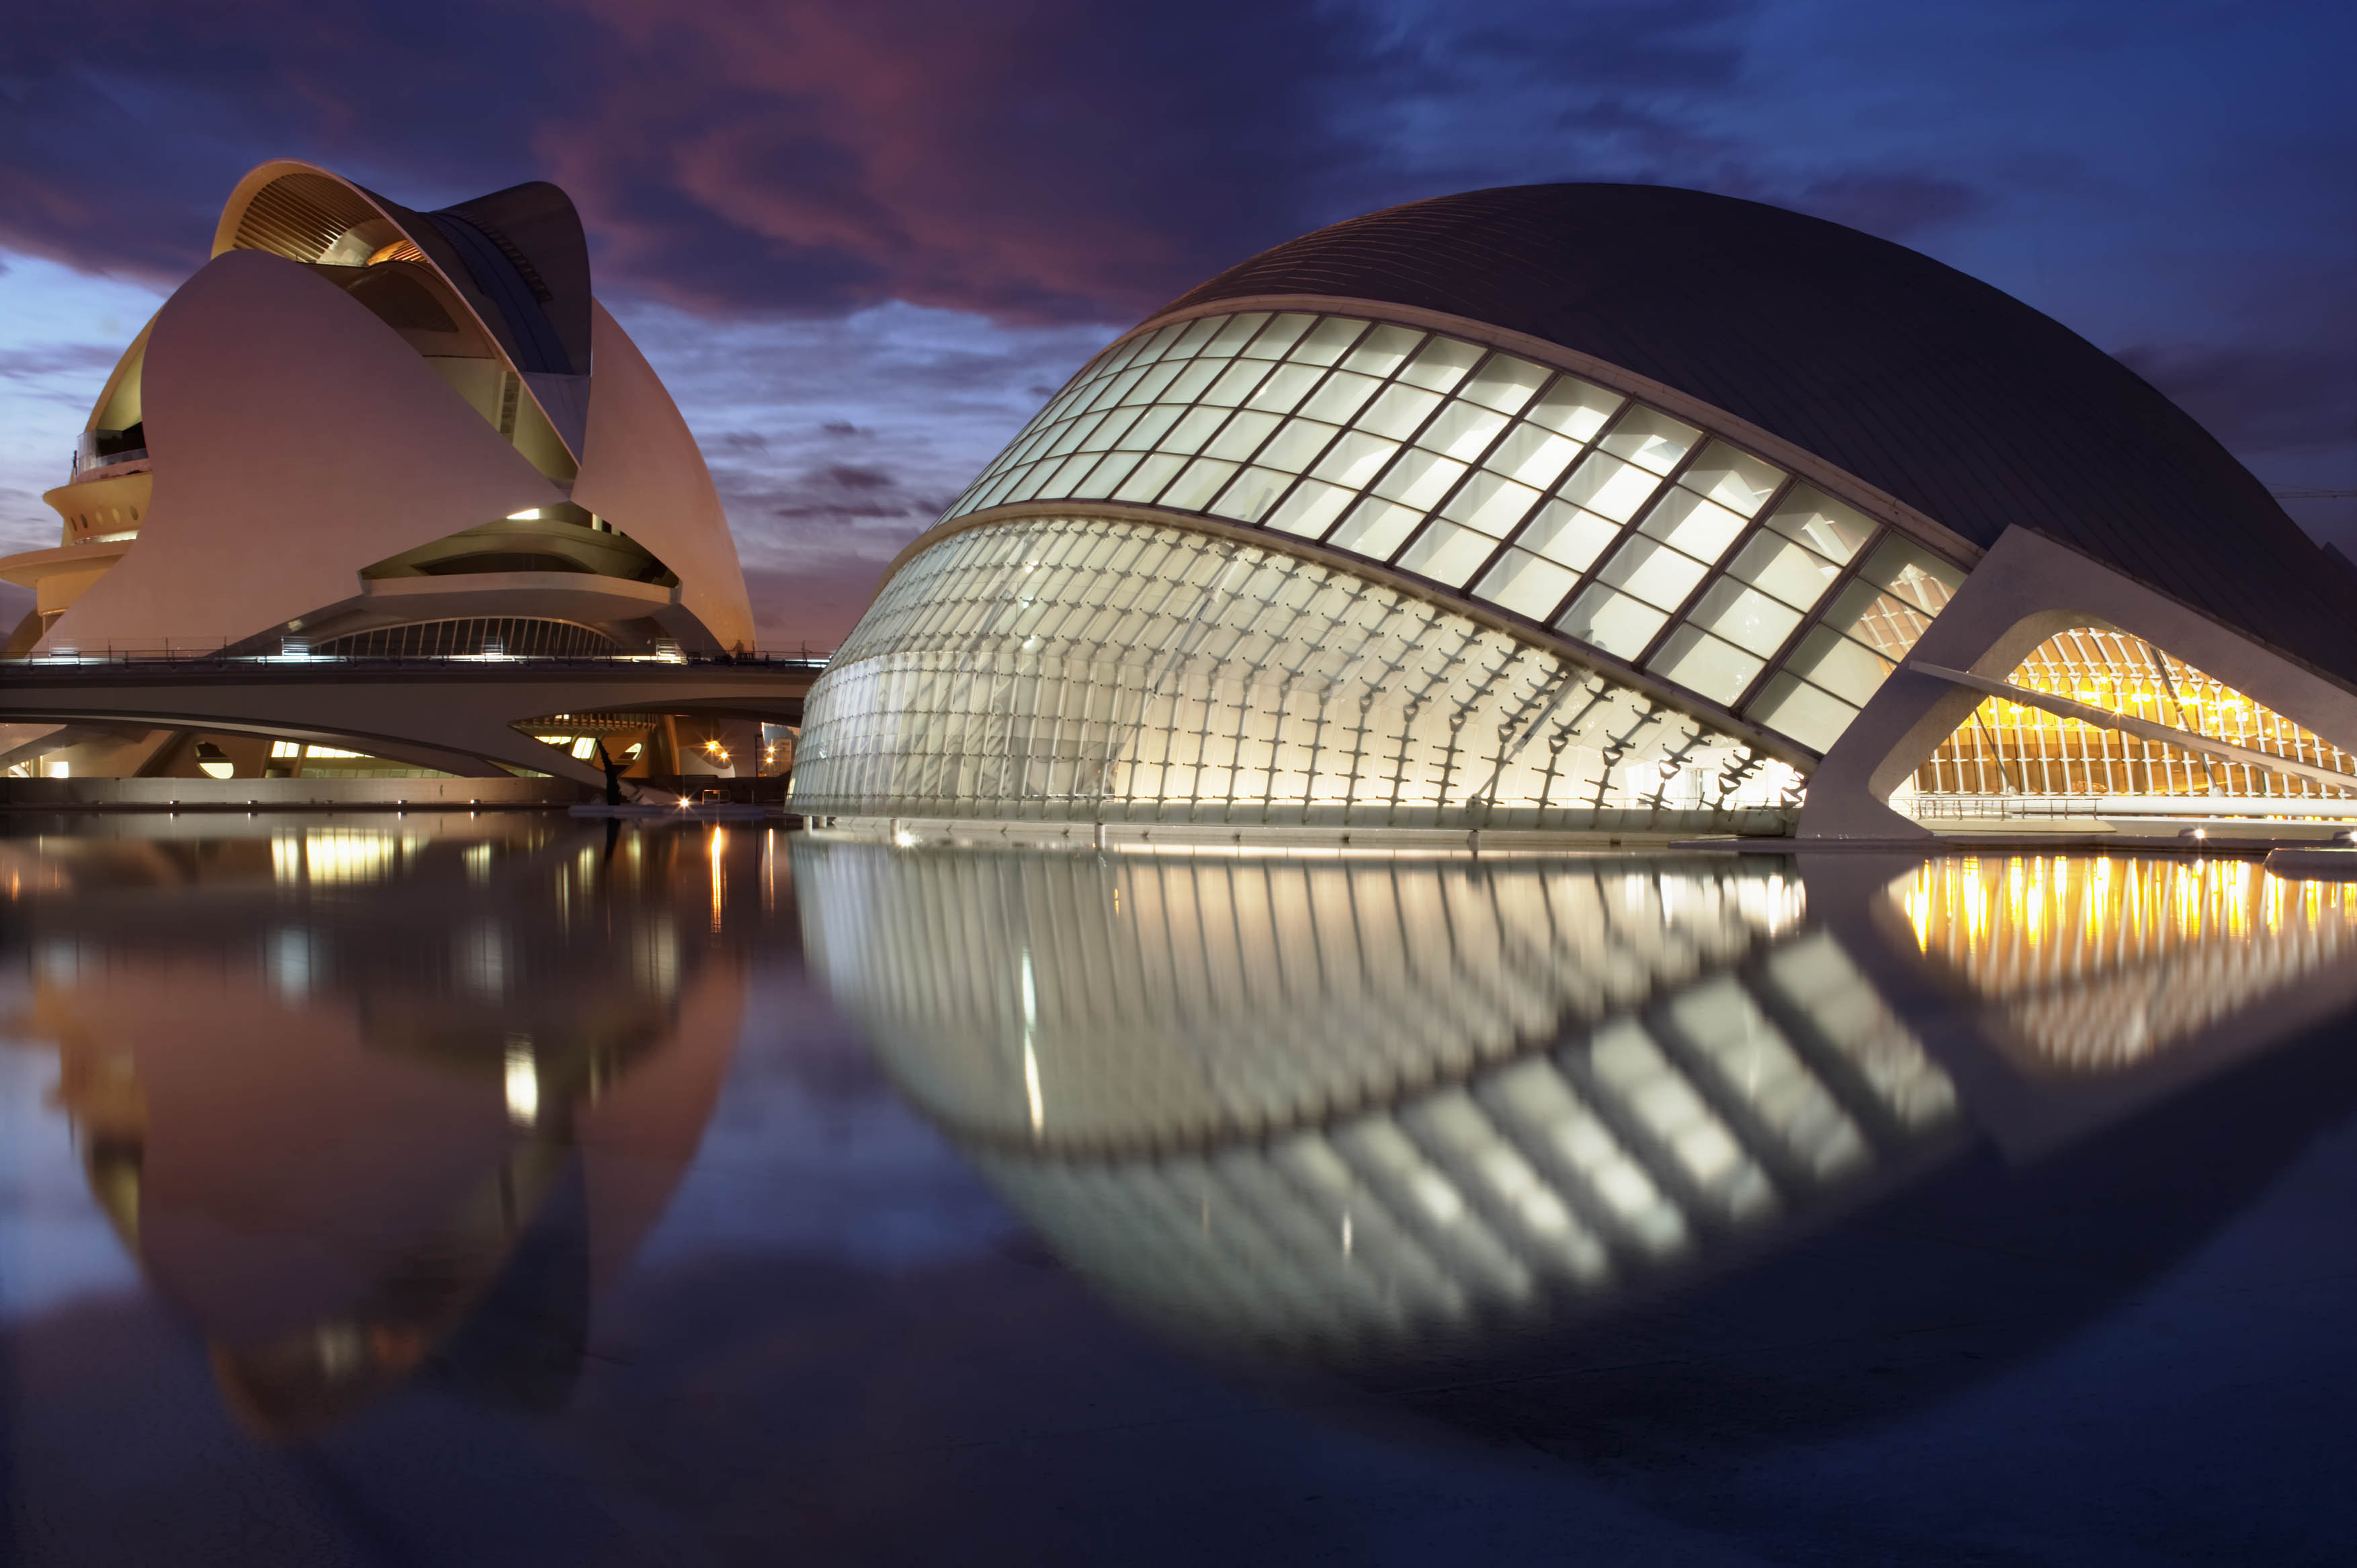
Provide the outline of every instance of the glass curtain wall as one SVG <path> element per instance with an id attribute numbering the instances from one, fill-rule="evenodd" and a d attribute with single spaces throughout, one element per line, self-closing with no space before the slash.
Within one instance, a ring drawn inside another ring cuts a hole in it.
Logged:
<path id="1" fill-rule="evenodd" d="M 1537 645 L 1412 595 L 1293 554 L 1172 526 L 1098 519 L 1024 518 L 955 533 L 921 553 L 891 579 L 810 694 L 793 787 L 796 809 L 819 815 L 973 817 L 1216 824 L 1785 831 L 1802 783 L 1796 770 L 1679 711 Z"/>
<path id="2" fill-rule="evenodd" d="M 2055 636 L 2034 650 L 2008 677 L 2010 683 L 2352 777 L 2347 790 L 2255 764 L 2232 761 L 1992 696 L 1943 743 L 1914 778 L 1917 798 L 2089 795 L 2111 797 L 2221 797 L 2255 800 L 2348 800 L 2357 811 L 2357 761 L 2314 733 L 2139 638 L 2111 630 L 2080 627 Z"/>
<path id="3" fill-rule="evenodd" d="M 1113 500 L 1195 512 L 1313 541 L 1396 567 L 1590 645 L 1822 752 L 1962 580 L 1957 567 L 1727 441 L 1608 389 L 1502 351 L 1398 325 L 1333 315 L 1245 313 L 1175 324 L 1115 345 L 1075 377 L 944 516 L 1023 502 Z"/>
<path id="4" fill-rule="evenodd" d="M 1486 1324 L 1563 1292 L 1599 1300 L 1811 1211 L 1944 1141 L 1960 1108 L 1953 1083 L 1830 938 L 1800 930 L 1798 886 L 1765 871 L 1551 862 L 1324 862 L 916 851 L 820 840 L 793 847 L 808 950 L 836 993 L 872 1027 L 887 1066 L 1062 1254 L 1112 1294 L 1185 1334 L 1343 1355 Z"/>

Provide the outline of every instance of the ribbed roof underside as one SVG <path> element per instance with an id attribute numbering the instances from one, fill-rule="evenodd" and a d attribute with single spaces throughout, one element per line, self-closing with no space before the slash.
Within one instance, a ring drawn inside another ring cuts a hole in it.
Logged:
<path id="1" fill-rule="evenodd" d="M 2050 318 L 1988 285 L 1910 250 L 1822 220 L 1735 199 L 1663 187 L 1566 183 L 1476 191 L 1398 207 L 1322 229 L 1238 264 L 1172 303 L 1168 311 L 1249 296 L 1305 295 L 1390 303 L 1449 313 L 1538 337 L 1679 389 L 1782 437 L 1891 494 L 1986 548 L 2013 523 L 2039 528 L 2347 679 L 2357 679 L 2357 588 L 2286 514 L 2262 484 L 2190 417 L 2115 360 Z"/>

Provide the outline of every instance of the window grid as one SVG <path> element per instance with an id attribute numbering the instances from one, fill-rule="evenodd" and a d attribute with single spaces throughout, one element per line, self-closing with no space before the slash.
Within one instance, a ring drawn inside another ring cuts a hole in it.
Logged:
<path id="1" fill-rule="evenodd" d="M 1574 479 L 1589 456 L 1612 435 L 1634 405 L 1624 399 L 1609 413 L 1594 434 L 1577 446 L 1577 450 L 1566 461 L 1561 473 L 1546 485 L 1534 488 L 1539 491 L 1520 515 L 1508 526 L 1480 570 L 1486 571 L 1501 550 L 1515 547 L 1525 536 L 1525 532 L 1534 515 Z M 1520 422 L 1510 421 L 1483 452 L 1480 460 L 1468 464 L 1468 472 L 1435 504 L 1428 519 L 1415 527 L 1398 548 L 1384 558 L 1388 561 L 1404 562 L 1416 547 L 1418 541 L 1436 527 L 1454 498 L 1480 474 L 1486 471 L 1486 464 L 1520 428 Z M 1453 588 L 1461 585 L 1433 578 L 1430 574 L 1419 574 Z M 1480 574 L 1466 576 L 1466 584 L 1480 582 Z M 1552 618 L 1551 613 L 1529 617 L 1543 622 Z"/>
<path id="2" fill-rule="evenodd" d="M 1337 355 L 1333 362 L 1324 367 L 1315 381 L 1292 406 L 1284 418 L 1252 452 L 1255 458 L 1282 433 L 1286 423 L 1301 415 L 1297 411 L 1308 409 L 1318 400 L 1343 365 L 1378 328 L 1378 324 L 1367 323 Z M 1351 433 L 1351 427 L 1347 419 L 1340 422 L 1317 422 L 1336 424 L 1335 432 L 1318 446 L 1281 494 L 1273 497 L 1268 507 L 1263 510 L 1263 516 L 1274 515 L 1302 480 L 1311 474 L 1341 440 Z M 1372 407 L 1396 381 L 1397 373 L 1407 362 L 1407 356 L 1403 355 L 1400 363 L 1383 375 L 1374 378 L 1374 390 L 1364 398 L 1358 412 Z M 1236 470 L 1207 499 L 1217 499 L 1244 469 L 1254 465 L 1248 460 L 1238 463 Z M 1216 433 L 1203 443 L 1206 450 L 1217 437 Z M 1158 501 L 1168 491 L 1167 488 L 1156 497 Z M 1342 371 L 1348 374 L 1362 374 L 1359 371 Z"/>
<path id="3" fill-rule="evenodd" d="M 1796 625 L 1785 637 L 1732 704 L 1738 712 L 1749 713 L 1768 687 L 1781 675 L 1812 631 L 1821 623 L 1818 611 L 1803 610 Z M 1880 542 L 1881 533 L 1871 536 L 1848 562 L 1838 566 L 1819 601 L 1820 608 L 1835 601 L 1861 568 L 1862 563 Z M 1757 534 L 1768 532 L 1765 516 L 1802 486 L 1797 482 L 1788 483 L 1782 495 L 1766 510 L 1744 540 L 1738 542 L 1732 554 L 1739 554 Z M 1706 582 L 1683 614 L 1689 616 L 1713 585 Z"/>
<path id="4" fill-rule="evenodd" d="M 1481 582 L 1504 556 L 1516 547 L 1533 516 L 1555 495 L 1559 486 L 1568 482 L 1585 456 L 1606 440 L 1638 404 L 1627 399 L 1609 415 L 1587 444 L 1566 464 L 1563 473 L 1548 486 L 1544 486 L 1495 542 L 1491 552 L 1466 580 L 1469 584 Z M 1487 468 L 1487 463 L 1517 434 L 1518 422 L 1509 420 L 1426 520 L 1393 556 L 1394 562 L 1414 549 L 1418 539 L 1437 526 L 1448 506 Z M 1550 624 L 1587 583 L 1583 575 L 1545 615 L 1528 618 Z M 1609 556 L 1618 546 L 1608 546 L 1604 554 Z"/>
<path id="5" fill-rule="evenodd" d="M 1832 744 L 1878 678 L 1851 658 L 1838 693 L 1801 666 L 1815 634 L 1895 531 L 1819 496 L 1867 531 L 1846 560 L 1832 559 L 1818 542 L 1783 536 L 1827 574 L 1809 605 L 1736 573 L 1736 566 L 1807 482 L 1652 406 L 1518 356 L 1396 323 L 1307 312 L 1246 312 L 1173 324 L 1113 349 L 1072 378 L 943 516 L 1006 504 L 1098 499 L 1188 511 L 1311 540 L 1365 557 L 1585 642 L 1724 710 L 1741 713 L 1820 752 Z M 1660 520 L 1675 505 L 1703 531 L 1753 478 L 1767 478 L 1769 488 L 1706 560 Z M 1651 424 L 1686 434 L 1686 448 L 1665 471 L 1630 459 L 1648 438 L 1628 434 Z M 1873 650 L 1886 673 L 1912 638 L 1867 637 L 1847 622 L 1830 634 Z M 1621 620 L 1620 635 L 1598 642 L 1566 624 L 1584 603 Z M 1798 616 L 1772 650 L 1728 628 Z M 1730 466 L 1710 491 L 1687 483 L 1707 462 Z M 1492 425 L 1471 447 L 1447 430 Z M 1395 424 L 1388 416 L 1406 403 L 1421 411 Z"/>
<path id="6" fill-rule="evenodd" d="M 1466 577 L 1466 583 L 1483 583 L 1504 559 L 1521 547 L 1517 541 L 1525 538 L 1525 530 L 1538 511 L 1555 495 L 1555 489 L 1564 483 L 1569 483 L 1573 473 L 1588 452 L 1604 441 L 1636 405 L 1632 401 L 1625 401 L 1620 407 L 1612 410 L 1587 446 L 1566 465 L 1560 477 L 1544 487 L 1506 530 L 1506 538 L 1501 538 L 1469 577 Z M 1581 573 L 1568 589 L 1555 596 L 1555 603 L 1542 616 L 1530 616 L 1530 620 L 1536 620 L 1544 625 L 1554 625 L 1554 621 L 1579 594 L 1580 587 L 1587 587 L 1587 573 Z M 1511 440 L 1516 433 L 1512 424 L 1497 434 L 1497 439 L 1482 456 L 1482 466 Z M 1473 474 L 1466 474 L 1463 481 L 1459 481 L 1459 490 L 1473 480 Z M 1410 542 L 1402 553 L 1413 546 Z M 1612 547 L 1605 547 L 1609 554 Z M 1426 523 L 1426 529 L 1432 523 Z"/>
<path id="7" fill-rule="evenodd" d="M 1817 623 L 1810 610 L 1787 605 L 1798 610 L 1798 623 L 1771 651 L 1760 655 L 1761 666 L 1727 705 L 1742 713 L 1782 668 L 1785 660 Z M 1739 558 L 1760 537 L 1777 532 L 1768 522 L 1799 490 L 1808 488 L 1804 481 L 1788 476 L 1728 547 L 1722 559 L 1731 562 Z M 1727 575 L 1713 575 L 1698 584 L 1646 651 L 1648 662 L 1658 656 L 1679 629 L 1689 624 L 1701 605 Z M 1883 536 L 1879 531 L 1867 538 L 1847 563 L 1839 564 L 1820 596 L 1820 604 L 1832 604 Z"/>
<path id="8" fill-rule="evenodd" d="M 1867 571 L 1889 551 L 1908 546 L 1897 531 L 1878 527 L 1868 532 L 1818 599 L 1815 609 L 1807 614 L 1743 697 L 1741 710 L 1756 723 L 1792 735 L 1821 751 L 1828 748 L 1840 731 L 1835 727 L 1821 741 L 1813 741 L 1792 725 L 1776 725 L 1767 714 L 1781 684 L 1791 682 L 1843 708 L 1839 723 L 1844 727 L 1884 678 L 1907 657 L 1923 628 L 1899 625 L 1878 608 L 1878 600 L 1897 597 L 1887 588 L 1857 618 L 1844 621 L 1843 607 L 1859 585 L 1876 585 Z M 1814 674 L 1801 672 L 1801 660 L 1808 644 L 1821 633 L 1867 652 L 1878 667 L 1865 678 L 1868 683 L 1850 701 L 1833 695 Z M 1937 605 L 1913 605 L 1913 614 L 1928 627 L 1955 585 L 1932 584 L 1939 590 Z M 1918 552 L 1925 561 L 1936 561 L 1926 553 Z M 1795 484 L 1794 492 L 1810 487 Z"/>
<path id="9" fill-rule="evenodd" d="M 1762 666 L 1733 702 L 1738 712 L 1744 710 L 1777 673 L 1816 622 L 1814 615 L 1806 607 L 1791 606 L 1799 611 L 1796 625 L 1773 650 L 1762 656 Z M 1727 559 L 1738 559 L 1751 545 L 1764 536 L 1776 533 L 1768 521 L 1808 486 L 1799 478 L 1787 478 L 1729 549 Z M 1834 575 L 1828 579 L 1818 602 L 1824 606 L 1835 600 L 1888 530 L 1873 532 L 1847 562 L 1835 564 Z M 1680 623 L 1694 616 L 1715 585 L 1706 581 L 1680 610 Z"/>
<path id="10" fill-rule="evenodd" d="M 1668 475 L 1664 476 L 1623 532 L 1599 555 L 1559 603 L 1548 624 L 1566 614 L 1588 587 L 1603 581 L 1603 575 L 1618 559 L 1634 553 L 1641 546 L 1642 523 L 1671 499 L 1672 490 L 1698 459 L 1709 438 L 1699 438 Z M 1642 668 L 1643 661 L 1679 625 L 1677 613 L 1673 611 L 1642 648 L 1628 659 L 1630 663 Z M 1700 594 L 1716 577 L 1708 569 L 1688 596 Z M 1632 399 L 1615 417 L 1615 425 L 1631 417 L 1630 410 L 1639 408 Z M 1613 432 L 1608 427 L 1598 435 L 1599 444 Z M 1731 556 L 1734 548 L 1731 544 L 1720 558 Z"/>

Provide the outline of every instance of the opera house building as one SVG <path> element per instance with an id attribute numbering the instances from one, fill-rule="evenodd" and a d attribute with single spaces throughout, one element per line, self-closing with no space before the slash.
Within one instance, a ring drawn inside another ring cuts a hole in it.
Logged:
<path id="1" fill-rule="evenodd" d="M 1522 829 L 1900 839 L 1955 823 L 2042 817 L 2116 823 L 2357 817 L 2357 584 L 2205 430 L 2128 369 L 2030 306 L 1913 252 L 1826 221 L 1729 198 L 1649 186 L 1557 185 L 1478 191 L 1385 210 L 1317 231 L 1234 266 L 1155 313 L 1086 364 L 892 567 L 872 607 L 812 691 L 792 793 L 799 811 L 848 822 L 1012 821 L 1137 827 Z"/>
<path id="2" fill-rule="evenodd" d="M 749 648 L 754 628 L 736 551 L 708 471 L 673 401 L 634 343 L 594 296 L 580 220 L 561 189 L 535 181 L 433 212 L 414 211 L 320 168 L 283 160 L 260 166 L 239 184 L 221 214 L 211 260 L 176 291 L 124 351 L 93 403 L 68 482 L 45 496 L 62 520 L 59 544 L 0 560 L 0 578 L 33 589 L 38 602 L 5 647 L 27 663 L 215 657 L 310 660 L 315 685 L 364 660 L 691 659 Z M 73 773 L 193 773 L 201 757 L 244 778 L 307 747 L 300 727 L 158 725 L 102 709 L 46 735 L 5 736 L 0 763 L 49 750 Z M 312 754 L 368 762 L 350 736 Z M 413 752 L 445 737 L 406 733 Z"/>

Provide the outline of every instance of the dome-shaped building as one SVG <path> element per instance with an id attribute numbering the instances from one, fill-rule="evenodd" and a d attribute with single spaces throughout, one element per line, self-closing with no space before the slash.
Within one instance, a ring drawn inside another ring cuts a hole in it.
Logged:
<path id="1" fill-rule="evenodd" d="M 232 192 L 220 220 L 210 262 L 174 293 L 124 353 L 92 407 L 68 483 L 45 496 L 64 520 L 60 545 L 0 560 L 0 577 L 35 588 L 38 608 L 9 640 L 8 652 L 277 650 L 288 639 L 321 654 L 629 654 L 667 644 L 715 652 L 750 644 L 751 615 L 738 562 L 715 489 L 686 424 L 636 346 L 593 296 L 582 225 L 559 188 L 534 181 L 434 212 L 415 212 L 312 165 L 279 160 L 258 166 Z"/>
<path id="2" fill-rule="evenodd" d="M 1246 261 L 1161 309 L 1091 360 L 902 557 L 811 698 L 794 797 L 818 815 L 1297 826 L 1791 832 L 1874 837 L 1920 831 L 1883 801 L 1925 817 L 2008 814 L 2027 797 L 2097 796 L 2107 812 L 2357 814 L 2357 585 L 2204 430 L 2123 365 L 2029 306 L 1906 248 L 1781 209 L 1672 188 L 1556 184 L 1426 200 L 1332 226 Z"/>

